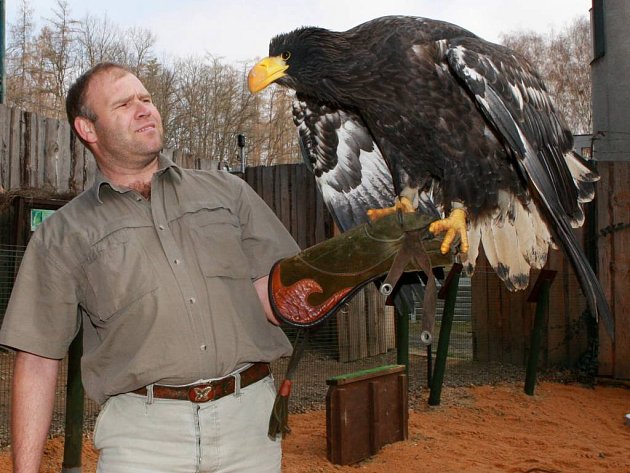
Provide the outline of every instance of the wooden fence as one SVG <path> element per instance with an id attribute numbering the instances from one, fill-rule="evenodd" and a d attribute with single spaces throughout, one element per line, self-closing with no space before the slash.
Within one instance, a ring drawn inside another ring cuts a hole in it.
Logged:
<path id="1" fill-rule="evenodd" d="M 616 339 L 613 343 L 600 325 L 600 374 L 618 379 L 630 379 L 630 162 L 606 162 L 597 164 L 601 178 L 597 187 L 597 222 L 598 274 L 615 318 Z"/>
<path id="2" fill-rule="evenodd" d="M 330 237 L 335 233 L 333 221 L 323 202 L 312 175 L 303 164 L 290 164 L 265 167 L 251 167 L 246 169 L 244 178 L 273 210 L 293 236 L 303 250 Z M 336 317 L 338 348 L 340 361 L 351 361 L 383 353 L 395 347 L 394 320 L 393 307 L 385 306 L 384 299 L 372 284 L 361 291 L 344 307 Z"/>
<path id="3" fill-rule="evenodd" d="M 68 124 L 0 105 L 0 185 L 5 191 L 32 188 L 50 194 L 77 194 L 90 185 L 94 178 L 95 165 L 90 153 L 73 137 Z M 599 257 L 599 275 L 615 318 L 616 339 L 613 343 L 604 331 L 600 331 L 599 362 L 601 375 L 630 380 L 630 230 L 628 226 L 630 219 L 630 163 L 613 163 L 599 163 L 599 171 L 602 177 L 597 187 L 597 245 Z M 508 293 L 481 257 L 473 283 L 473 331 L 476 359 L 521 363 L 527 358 L 534 306 L 526 301 L 528 292 Z M 263 168 L 248 168 L 244 177 L 274 210 L 303 249 L 333 235 L 333 224 L 316 190 L 313 178 L 303 165 L 283 165 Z M 559 271 L 551 289 L 551 303 L 544 343 L 543 364 L 573 364 L 586 348 L 585 330 L 577 330 L 585 303 L 569 264 L 561 254 L 553 252 L 548 267 Z M 343 317 L 339 318 L 339 333 L 340 347 L 351 340 L 360 339 L 359 348 L 345 350 L 341 356 L 350 359 L 391 347 L 391 336 L 383 334 L 383 326 L 394 317 L 387 307 L 374 307 L 374 296 L 366 293 L 351 304 L 368 319 L 359 326 L 344 329 Z M 213 162 L 173 152 L 173 160 L 184 167 L 204 168 L 213 167 Z"/>

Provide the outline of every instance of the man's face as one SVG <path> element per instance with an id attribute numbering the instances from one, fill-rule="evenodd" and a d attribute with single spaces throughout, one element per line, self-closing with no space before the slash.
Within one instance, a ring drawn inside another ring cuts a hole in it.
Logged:
<path id="1" fill-rule="evenodd" d="M 163 129 L 160 115 L 151 100 L 151 96 L 137 77 L 119 68 L 100 73 L 91 80 L 87 93 L 87 103 L 97 118 L 93 123 L 96 140 L 92 145 L 96 156 L 121 165 L 141 166 L 154 158 L 163 147 Z"/>

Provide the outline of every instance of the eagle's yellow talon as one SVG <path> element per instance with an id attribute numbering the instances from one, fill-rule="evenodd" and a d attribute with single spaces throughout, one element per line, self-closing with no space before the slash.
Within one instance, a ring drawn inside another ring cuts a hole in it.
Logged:
<path id="1" fill-rule="evenodd" d="M 416 210 L 410 200 L 404 197 L 400 198 L 396 198 L 394 206 L 386 208 L 380 209 L 369 209 L 367 212 L 368 218 L 373 221 L 391 214 L 399 210 L 406 212 L 412 212 Z"/>
<path id="2" fill-rule="evenodd" d="M 460 240 L 460 251 L 464 253 L 468 252 L 469 246 L 467 235 L 466 212 L 462 209 L 457 208 L 452 210 L 450 214 L 447 218 L 432 222 L 429 227 L 429 231 L 435 235 L 439 234 L 445 231 L 447 232 L 440 247 L 441 254 L 446 254 L 450 251 L 452 243 L 459 234 Z"/>

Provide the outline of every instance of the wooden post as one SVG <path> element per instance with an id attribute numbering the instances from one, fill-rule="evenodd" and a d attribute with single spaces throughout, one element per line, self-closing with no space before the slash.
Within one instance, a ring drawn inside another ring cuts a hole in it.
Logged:
<path id="1" fill-rule="evenodd" d="M 405 373 L 409 374 L 409 317 L 408 312 L 402 313 L 395 307 L 396 324 L 395 325 L 396 329 L 397 347 L 397 364 L 405 366 Z"/>
<path id="2" fill-rule="evenodd" d="M 524 391 L 530 396 L 534 394 L 536 382 L 536 375 L 538 364 L 542 335 L 545 319 L 549 306 L 549 292 L 550 286 L 557 272 L 549 270 L 542 270 L 537 279 L 528 298 L 528 302 L 537 302 L 534 323 L 531 336 L 531 347 L 527 367 Z"/>
<path id="3" fill-rule="evenodd" d="M 430 387 L 429 405 L 439 405 L 441 401 L 441 394 L 450 340 L 450 335 L 454 318 L 455 306 L 459 283 L 460 274 L 462 270 L 462 264 L 454 264 L 443 286 L 439 292 L 438 297 L 445 300 L 440 330 L 434 370 Z"/>
<path id="4" fill-rule="evenodd" d="M 64 447 L 64 455 L 62 467 L 62 473 L 82 473 L 81 462 L 84 406 L 84 391 L 81 379 L 80 369 L 82 350 L 82 328 L 79 332 L 69 347 L 66 401 L 65 436 Z"/>

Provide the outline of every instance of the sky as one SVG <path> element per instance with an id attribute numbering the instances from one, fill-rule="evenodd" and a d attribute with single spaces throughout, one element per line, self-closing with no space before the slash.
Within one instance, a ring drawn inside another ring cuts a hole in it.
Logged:
<path id="1" fill-rule="evenodd" d="M 72 18 L 81 19 L 88 13 L 98 18 L 106 16 L 113 23 L 121 27 L 140 27 L 150 29 L 157 38 L 155 51 L 158 56 L 185 57 L 211 55 L 230 63 L 266 56 L 270 39 L 277 34 L 287 32 L 301 26 L 317 26 L 333 30 L 342 31 L 375 17 L 396 14 L 420 16 L 448 21 L 463 27 L 490 41 L 498 42 L 502 33 L 531 30 L 544 34 L 552 29 L 560 30 L 579 16 L 588 16 L 592 0 L 319 0 L 153 0 L 149 1 L 125 0 L 67 0 Z M 36 27 L 44 25 L 47 18 L 52 18 L 58 0 L 25 0 L 33 10 Z M 15 23 L 21 0 L 5 0 L 7 24 Z"/>

